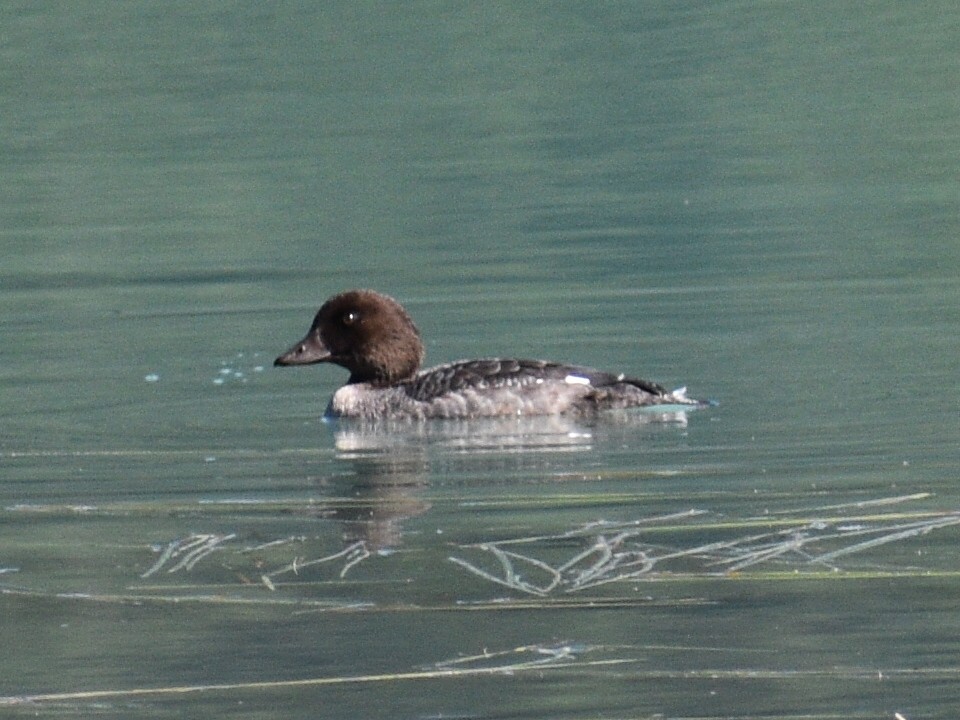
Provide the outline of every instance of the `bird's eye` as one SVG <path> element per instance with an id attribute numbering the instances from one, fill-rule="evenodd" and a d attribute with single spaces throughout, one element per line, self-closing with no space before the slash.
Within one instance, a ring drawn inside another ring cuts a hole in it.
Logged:
<path id="1" fill-rule="evenodd" d="M 345 326 L 349 326 L 355 324 L 359 319 L 359 313 L 353 311 L 349 311 L 343 314 L 342 322 Z"/>

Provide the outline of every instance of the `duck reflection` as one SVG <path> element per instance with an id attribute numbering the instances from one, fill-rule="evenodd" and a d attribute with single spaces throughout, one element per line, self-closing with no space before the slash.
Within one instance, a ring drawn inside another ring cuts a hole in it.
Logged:
<path id="1" fill-rule="evenodd" d="M 635 431 L 637 426 L 655 423 L 686 426 L 686 412 L 668 410 L 612 413 L 588 420 L 554 416 L 526 417 L 430 422 L 330 420 L 337 460 L 345 464 L 345 471 L 321 480 L 325 493 L 341 499 L 327 507 L 324 516 L 341 522 L 344 544 L 363 542 L 370 551 L 385 550 L 401 545 L 403 521 L 426 513 L 432 505 L 420 495 L 432 474 L 455 475 L 466 470 L 489 473 L 504 469 L 505 463 L 512 469 L 532 469 L 561 453 L 591 451 L 598 439 Z"/>
<path id="2" fill-rule="evenodd" d="M 425 449 L 411 445 L 341 451 L 338 444 L 337 458 L 349 464 L 347 470 L 325 481 L 326 491 L 341 499 L 324 515 L 341 523 L 344 542 L 347 546 L 362 540 L 370 551 L 393 548 L 401 543 L 401 521 L 426 513 L 431 504 L 418 496 L 419 491 L 426 484 L 428 465 Z"/>

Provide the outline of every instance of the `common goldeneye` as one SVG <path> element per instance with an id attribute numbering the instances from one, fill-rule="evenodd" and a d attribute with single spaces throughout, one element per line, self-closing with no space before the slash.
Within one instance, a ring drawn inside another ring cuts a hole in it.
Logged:
<path id="1" fill-rule="evenodd" d="M 420 371 L 425 352 L 418 329 L 405 309 L 391 297 L 369 290 L 350 290 L 329 298 L 319 310 L 307 335 L 274 361 L 274 366 L 301 365 L 325 362 L 338 364 L 351 372 L 347 384 L 335 391 L 325 416 L 376 419 L 470 418 L 567 414 L 589 415 L 601 410 L 660 405 L 704 406 L 708 403 L 685 397 L 685 387 L 671 392 L 653 382 L 584 367 L 539 360 L 493 358 L 457 361 Z"/>

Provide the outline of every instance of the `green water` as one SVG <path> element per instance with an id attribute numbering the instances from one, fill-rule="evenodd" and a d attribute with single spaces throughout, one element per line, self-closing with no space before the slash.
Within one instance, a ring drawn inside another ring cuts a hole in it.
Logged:
<path id="1" fill-rule="evenodd" d="M 443 717 L 953 718 L 960 703 L 957 546 L 960 335 L 958 10 L 951 3 L 316 4 L 7 3 L 0 11 L 0 251 L 2 354 L 0 396 L 0 714 L 49 716 L 430 718 Z M 271 359 L 302 335 L 324 298 L 348 287 L 373 287 L 399 298 L 419 322 L 431 363 L 485 355 L 544 357 L 637 374 L 721 403 L 682 419 L 619 416 L 591 425 L 545 421 L 371 429 L 323 424 L 318 417 L 346 373 L 337 367 L 274 370 Z M 604 548 L 636 560 L 658 558 L 650 572 L 599 585 L 576 585 L 573 570 L 599 569 Z M 792 528 L 812 541 L 736 568 L 736 548 Z M 874 538 L 886 539 L 818 564 L 808 559 Z"/>

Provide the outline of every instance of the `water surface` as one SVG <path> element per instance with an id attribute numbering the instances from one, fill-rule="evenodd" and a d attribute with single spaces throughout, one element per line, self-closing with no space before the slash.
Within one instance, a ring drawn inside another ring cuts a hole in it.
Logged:
<path id="1" fill-rule="evenodd" d="M 11 714 L 173 717 L 457 717 L 953 718 L 958 702 L 957 554 L 960 292 L 956 169 L 960 153 L 954 6 L 946 3 L 517 5 L 422 3 L 397 9 L 334 2 L 317 6 L 131 2 L 122 4 L 8 5 L 0 12 L 3 161 L 0 165 L 4 361 L 0 370 L 0 625 L 9 650 L 0 659 L 1 694 Z M 535 420 L 377 428 L 322 423 L 323 407 L 346 373 L 335 367 L 274 370 L 271 359 L 301 335 L 325 296 L 358 285 L 397 296 L 418 320 L 431 362 L 495 354 L 543 357 L 630 372 L 720 403 L 685 417 L 615 416 L 592 423 Z"/>

